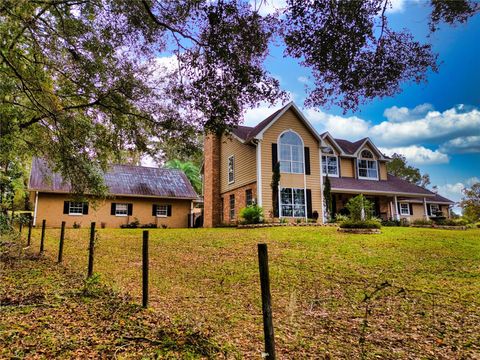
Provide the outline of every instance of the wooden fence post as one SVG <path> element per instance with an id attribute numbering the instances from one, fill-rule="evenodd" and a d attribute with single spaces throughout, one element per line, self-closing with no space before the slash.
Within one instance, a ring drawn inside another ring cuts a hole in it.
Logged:
<path id="1" fill-rule="evenodd" d="M 44 245 L 45 235 L 46 221 L 44 218 L 42 221 L 41 242 L 40 243 L 40 254 L 43 254 L 44 252 Z"/>
<path id="2" fill-rule="evenodd" d="M 64 221 L 62 221 L 61 225 L 61 229 L 59 245 L 58 259 L 58 263 L 61 263 L 63 259 L 63 250 L 64 242 L 65 228 L 66 222 Z"/>
<path id="3" fill-rule="evenodd" d="M 31 244 L 31 235 L 33 222 L 32 219 L 30 219 L 29 224 L 28 234 L 27 243 L 28 248 Z"/>
<path id="4" fill-rule="evenodd" d="M 88 267 L 88 271 L 87 278 L 90 278 L 93 274 L 93 267 L 94 255 L 95 235 L 95 222 L 92 222 L 91 225 L 90 235 L 89 250 Z"/>
<path id="5" fill-rule="evenodd" d="M 262 304 L 263 322 L 264 331 L 265 353 L 263 356 L 274 360 L 276 357 L 275 350 L 274 333 L 271 304 L 270 284 L 268 262 L 268 253 L 266 244 L 258 244 L 258 251 L 259 267 L 261 287 Z"/>
<path id="6" fill-rule="evenodd" d="M 22 233 L 23 224 L 22 220 L 20 220 L 19 227 L 19 232 L 20 238 Z"/>
<path id="7" fill-rule="evenodd" d="M 148 305 L 148 301 L 149 293 L 148 295 L 149 275 L 149 253 L 148 249 L 149 237 L 149 232 L 146 230 L 144 230 L 143 233 L 142 259 L 142 306 L 147 309 Z"/>

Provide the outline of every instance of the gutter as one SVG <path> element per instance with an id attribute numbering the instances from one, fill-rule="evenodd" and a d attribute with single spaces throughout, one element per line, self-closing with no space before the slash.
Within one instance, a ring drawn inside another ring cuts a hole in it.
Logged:
<path id="1" fill-rule="evenodd" d="M 354 189 L 350 189 L 332 188 L 331 191 L 336 193 L 365 194 L 386 195 L 406 196 L 407 197 L 435 197 L 435 194 L 431 194 L 411 193 L 404 193 L 398 192 L 384 191 L 368 190 Z"/>

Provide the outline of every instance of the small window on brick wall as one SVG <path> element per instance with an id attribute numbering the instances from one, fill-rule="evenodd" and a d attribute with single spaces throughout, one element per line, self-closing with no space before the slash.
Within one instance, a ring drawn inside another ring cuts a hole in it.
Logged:
<path id="1" fill-rule="evenodd" d="M 245 193 L 246 199 L 246 206 L 254 205 L 253 204 L 253 194 L 252 189 L 247 189 Z"/>
<path id="2" fill-rule="evenodd" d="M 231 194 L 229 198 L 229 214 L 230 220 L 234 220 L 235 218 L 235 195 L 233 194 Z"/>

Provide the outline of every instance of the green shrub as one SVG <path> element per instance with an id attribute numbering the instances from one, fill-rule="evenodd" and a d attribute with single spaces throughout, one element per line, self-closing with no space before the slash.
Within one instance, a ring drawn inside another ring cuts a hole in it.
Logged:
<path id="1" fill-rule="evenodd" d="M 358 221 L 352 219 L 348 219 L 340 223 L 340 228 L 346 228 L 367 229 L 380 229 L 381 227 L 381 223 L 378 219 L 372 218 L 367 220 L 361 221 L 362 220 Z"/>
<path id="2" fill-rule="evenodd" d="M 478 222 L 475 224 L 477 228 L 480 228 L 480 222 Z"/>
<path id="3" fill-rule="evenodd" d="M 386 220 L 382 220 L 381 223 L 382 226 L 388 226 L 386 227 L 396 226 L 400 226 L 402 225 L 400 220 L 390 219 Z"/>
<path id="4" fill-rule="evenodd" d="M 356 221 L 367 220 L 371 218 L 373 209 L 373 203 L 369 201 L 365 198 L 363 194 L 361 194 L 352 198 L 347 202 L 346 207 L 350 214 L 349 218 Z"/>
<path id="5" fill-rule="evenodd" d="M 340 223 L 348 220 L 348 216 L 340 214 L 336 214 L 335 218 L 335 222 Z"/>
<path id="6" fill-rule="evenodd" d="M 463 218 L 460 218 L 456 219 L 452 219 L 453 222 L 458 226 L 466 226 L 470 223 L 467 219 Z"/>
<path id="7" fill-rule="evenodd" d="M 245 221 L 242 221 L 246 224 L 255 224 L 262 223 L 263 221 L 263 211 L 262 207 L 259 206 L 255 204 L 256 205 L 251 205 L 244 208 L 240 210 L 240 217 Z"/>
<path id="8" fill-rule="evenodd" d="M 433 221 L 431 220 L 421 219 L 417 219 L 413 221 L 413 225 L 432 225 L 433 223 Z"/>

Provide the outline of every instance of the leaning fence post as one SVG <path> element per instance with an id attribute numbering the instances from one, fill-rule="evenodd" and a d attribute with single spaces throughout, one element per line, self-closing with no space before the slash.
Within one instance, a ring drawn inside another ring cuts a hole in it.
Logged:
<path id="1" fill-rule="evenodd" d="M 89 250 L 88 267 L 88 271 L 87 278 L 90 278 L 93 274 L 93 267 L 94 255 L 95 235 L 95 222 L 92 222 L 91 225 L 90 235 Z"/>
<path id="2" fill-rule="evenodd" d="M 273 360 L 276 358 L 275 351 L 274 333 L 272 316 L 271 301 L 270 286 L 268 262 L 268 253 L 266 244 L 258 244 L 258 251 L 259 267 L 261 287 L 262 304 L 263 322 L 264 331 L 265 353 L 262 357 L 266 357 Z"/>
<path id="3" fill-rule="evenodd" d="M 40 243 L 40 254 L 43 254 L 44 250 L 45 231 L 46 225 L 46 221 L 44 218 L 42 221 L 41 242 Z"/>
<path id="4" fill-rule="evenodd" d="M 28 234 L 27 243 L 28 248 L 31 244 L 31 235 L 33 222 L 32 219 L 30 219 L 29 224 Z"/>
<path id="5" fill-rule="evenodd" d="M 61 263 L 63 259 L 63 248 L 64 242 L 65 228 L 66 222 L 62 220 L 61 227 L 60 237 L 59 246 L 58 259 L 58 263 Z"/>
<path id="6" fill-rule="evenodd" d="M 146 309 L 148 306 L 148 293 L 149 263 L 148 252 L 149 232 L 146 230 L 144 230 L 143 233 L 142 259 L 142 306 Z"/>

